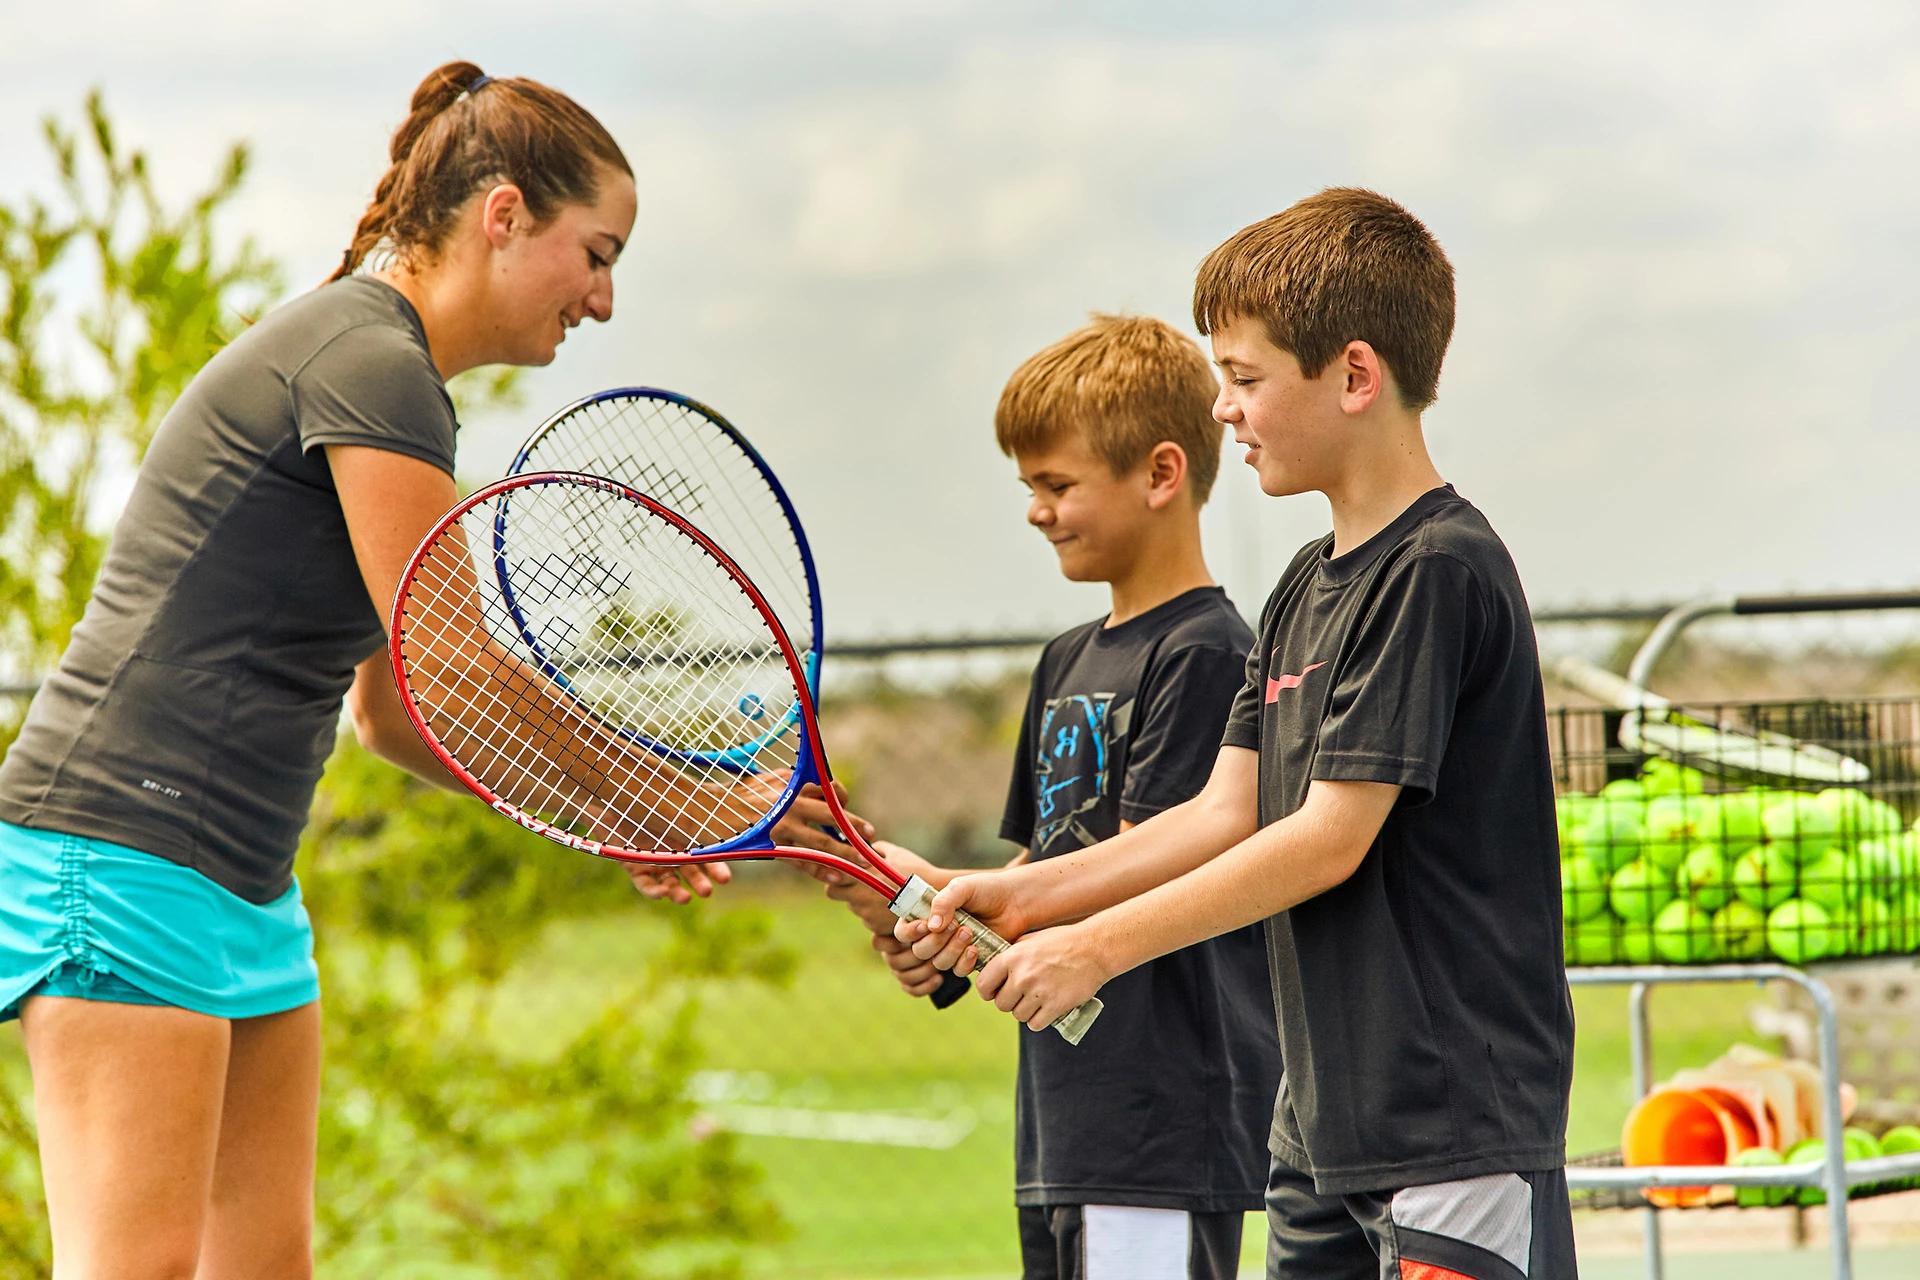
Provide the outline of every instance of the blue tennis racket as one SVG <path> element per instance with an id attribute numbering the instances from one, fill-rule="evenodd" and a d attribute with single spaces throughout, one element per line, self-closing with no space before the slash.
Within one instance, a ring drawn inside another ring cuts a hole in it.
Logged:
<path id="1" fill-rule="evenodd" d="M 820 587 L 808 540 L 788 494 L 759 451 L 718 411 L 689 397 L 658 388 L 632 387 L 597 392 L 561 409 L 531 433 L 508 466 L 508 477 L 547 472 L 575 472 L 613 480 L 670 508 L 711 538 L 761 591 L 799 655 L 810 694 L 817 705 L 824 645 Z M 558 658 L 575 647 L 570 625 L 528 605 L 528 591 L 537 591 L 527 559 L 514 555 L 512 492 L 497 503 L 493 534 L 494 568 L 504 606 L 532 658 L 555 683 L 572 690 L 583 677 Z M 743 724 L 760 731 L 718 749 L 657 741 L 635 731 L 639 744 L 680 762 L 746 774 L 759 769 L 769 753 L 799 730 L 799 706 L 790 703 L 776 711 L 755 691 L 742 689 L 733 708 Z M 947 1008 L 970 989 L 970 981 L 948 973 L 931 998 L 936 1007 Z"/>
<path id="2" fill-rule="evenodd" d="M 788 495 L 759 452 L 718 412 L 688 397 L 654 388 L 622 388 L 595 393 L 559 411 L 529 435 L 508 468 L 508 475 L 562 471 L 601 476 L 643 493 L 687 518 L 717 542 L 762 590 L 801 656 L 811 692 L 818 697 L 822 644 L 822 614 L 817 574 L 806 536 Z M 503 603 L 535 662 L 559 685 L 570 688 L 575 678 L 553 657 L 572 643 L 569 634 L 542 634 L 522 602 L 529 583 L 515 581 L 526 562 L 511 555 L 513 508 L 502 502 L 495 513 L 494 557 Z M 716 754 L 643 739 L 641 744 L 670 756 L 747 774 L 771 745 L 798 728 L 795 709 L 774 715 L 749 692 L 742 693 L 738 712 L 762 733 Z"/>

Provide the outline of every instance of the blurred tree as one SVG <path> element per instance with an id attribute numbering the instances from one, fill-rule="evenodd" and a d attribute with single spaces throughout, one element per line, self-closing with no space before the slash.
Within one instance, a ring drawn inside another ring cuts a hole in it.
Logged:
<path id="1" fill-rule="evenodd" d="M 471 799 L 427 787 L 347 744 L 329 764 L 299 868 L 316 929 L 326 1001 L 326 1069 L 319 1166 L 318 1255 L 334 1274 L 387 1274 L 400 1262 L 474 1262 L 500 1274 L 590 1278 L 733 1274 L 742 1244 L 771 1237 L 778 1220 L 729 1134 L 696 1135 L 686 1083 L 701 1058 L 695 1034 L 700 979 L 744 976 L 784 982 L 794 958 L 768 944 L 769 918 L 761 912 L 637 905 L 624 876 L 502 821 Z M 519 1000 L 553 1001 L 553 986 L 519 984 L 555 919 L 577 921 L 612 912 L 645 912 L 668 926 L 669 942 L 648 952 L 637 970 L 593 971 L 590 988 L 529 1018 Z"/>
<path id="2" fill-rule="evenodd" d="M 767 943 L 768 918 L 751 911 L 712 913 L 640 905 L 618 871 L 504 824 L 474 801 L 424 787 L 348 744 L 337 753 L 322 784 L 299 868 L 318 936 L 327 1010 L 316 1246 L 332 1274 L 389 1275 L 400 1262 L 468 1263 L 497 1274 L 595 1277 L 732 1275 L 742 1246 L 778 1230 L 777 1216 L 726 1134 L 695 1134 L 686 1083 L 697 1062 L 697 979 L 734 975 L 782 981 L 791 958 Z M 210 185 L 175 211 L 158 198 L 144 154 L 123 150 L 97 90 L 88 96 L 78 134 L 50 118 L 43 124 L 57 174 L 58 198 L 0 202 L 0 673 L 36 675 L 54 662 L 86 603 L 114 513 L 101 508 L 112 479 L 130 475 L 169 406 L 203 364 L 282 293 L 282 272 L 247 239 L 227 253 L 216 243 L 215 222 L 246 176 L 247 148 L 235 144 Z M 617 913 L 663 922 L 669 940 L 641 964 L 572 1001 L 573 1029 L 527 1046 L 494 1027 L 552 928 Z M 0 1276 L 51 1275 L 27 1072 L 15 1038 L 0 1059 Z M 462 376 L 451 389 L 462 412 L 518 402 L 518 371 L 493 368 Z"/>
<path id="3" fill-rule="evenodd" d="M 21 674 L 39 672 L 56 658 L 88 597 L 105 545 L 102 483 L 136 464 L 163 414 L 198 369 L 281 291 L 281 272 L 248 239 L 227 255 L 214 245 L 215 218 L 241 186 L 249 161 L 245 145 L 231 147 L 212 182 L 177 211 L 167 208 L 156 193 L 144 153 L 122 149 L 97 89 L 87 97 L 79 136 L 50 116 L 42 126 L 55 162 L 59 198 L 50 203 L 32 195 L 0 207 L 0 649 Z M 59 314 L 62 290 L 72 313 Z"/>

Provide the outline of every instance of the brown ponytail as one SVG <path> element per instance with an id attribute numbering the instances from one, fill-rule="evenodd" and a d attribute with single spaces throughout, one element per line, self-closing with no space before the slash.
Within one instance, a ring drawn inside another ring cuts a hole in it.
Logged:
<path id="1" fill-rule="evenodd" d="M 453 61 L 432 71 L 413 93 L 410 115 L 393 134 L 390 162 L 331 282 L 353 274 L 375 250 L 406 262 L 439 249 L 458 210 L 479 190 L 500 182 L 517 185 L 533 218 L 543 223 L 567 205 L 595 201 L 602 167 L 633 173 L 615 140 L 593 116 L 562 93 L 527 78 L 490 79 L 473 63 Z"/>

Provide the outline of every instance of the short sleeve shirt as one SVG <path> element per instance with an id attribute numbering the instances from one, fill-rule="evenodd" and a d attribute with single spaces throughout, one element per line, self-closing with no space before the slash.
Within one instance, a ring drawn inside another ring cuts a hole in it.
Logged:
<path id="1" fill-rule="evenodd" d="M 382 646 L 386 603 L 371 601 L 353 551 L 323 446 L 350 443 L 400 452 L 452 474 L 457 423 L 419 318 L 401 294 L 382 282 L 358 276 L 325 286 L 272 312 L 214 357 L 165 416 L 139 472 L 82 619 L 0 769 L 0 820 L 120 843 L 194 868 L 249 902 L 271 902 L 290 888 L 293 857 L 355 667 Z"/>
<path id="2" fill-rule="evenodd" d="M 1256 925 L 1156 959 L 1103 986 L 1104 1013 L 1079 1046 L 1021 1027 L 1016 1101 L 1016 1200 L 1020 1205 L 1107 1204 L 1221 1213 L 1259 1209 L 1266 1180 L 1265 1138 L 1280 1067 L 1264 948 Z M 1221 588 L 1193 590 L 1116 626 L 1088 623 L 1051 641 L 1036 668 L 1023 721 L 1001 834 L 1041 859 L 1082 849 L 1195 796 L 1208 778 L 1253 636 Z"/>
<path id="3" fill-rule="evenodd" d="M 1563 964 L 1557 844 L 1541 676 L 1529 612 L 1509 554 L 1479 511 L 1447 487 L 1430 491 L 1367 543 L 1332 559 L 1330 535 L 1297 554 L 1270 598 L 1223 743 L 1259 751 L 1259 821 L 1264 827 L 1299 809 L 1313 780 L 1382 782 L 1404 790 L 1357 870 L 1345 882 L 1267 921 L 1269 962 L 1286 1070 L 1269 1137 L 1274 1154 L 1311 1176 L 1321 1194 L 1341 1194 L 1562 1165 L 1572 1062 L 1572 1013 Z"/>

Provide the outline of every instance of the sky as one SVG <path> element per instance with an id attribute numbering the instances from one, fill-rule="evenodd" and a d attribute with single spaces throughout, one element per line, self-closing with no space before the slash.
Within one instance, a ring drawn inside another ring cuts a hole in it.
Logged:
<path id="1" fill-rule="evenodd" d="M 640 384 L 680 389 L 720 408 L 760 446 L 791 489 L 820 561 L 829 639 L 1056 628 L 1103 612 L 1103 588 L 1062 583 L 990 430 L 998 389 L 1019 361 L 1100 310 L 1151 313 L 1187 329 L 1195 265 L 1232 232 L 1330 184 L 1388 192 L 1426 220 L 1456 264 L 1460 316 L 1427 433 L 1440 469 L 1505 536 L 1536 607 L 1733 593 L 1913 585 L 1920 580 L 1920 446 L 1911 391 L 1920 365 L 1920 9 L 1910 3 L 1639 0 L 1328 5 L 735 0 L 505 4 L 489 0 L 345 0 L 299 8 L 224 0 L 8 5 L 0 63 L 0 199 L 50 185 L 37 122 L 101 86 L 127 140 L 148 150 L 164 190 L 194 190 L 234 138 L 250 142 L 256 167 L 224 225 L 282 261 L 297 291 L 330 272 L 384 165 L 386 141 L 422 74 L 450 58 L 547 81 L 595 112 L 621 141 L 639 176 L 640 223 L 616 274 L 615 319 L 575 331 L 552 366 L 529 373 L 523 409 L 473 418 L 462 433 L 461 478 L 489 480 L 546 412 L 599 388 Z M 1265 499 L 1232 447 L 1205 524 L 1213 570 L 1251 615 L 1296 548 L 1329 527 L 1322 498 Z"/>

